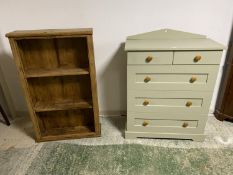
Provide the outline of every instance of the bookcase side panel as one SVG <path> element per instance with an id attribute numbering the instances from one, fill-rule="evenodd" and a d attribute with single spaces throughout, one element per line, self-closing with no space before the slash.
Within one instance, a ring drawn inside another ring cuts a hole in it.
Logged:
<path id="1" fill-rule="evenodd" d="M 95 64 L 94 57 L 94 53 L 93 40 L 92 35 L 88 35 L 87 38 L 88 54 L 89 64 L 90 72 L 91 84 L 92 94 L 93 108 L 94 112 L 95 130 L 96 134 L 99 135 L 101 134 L 101 130 L 99 120 L 99 114 L 98 99 L 97 88 L 96 75 Z"/>
<path id="2" fill-rule="evenodd" d="M 24 93 L 30 116 L 30 117 L 32 121 L 35 132 L 36 141 L 39 141 L 41 138 L 41 134 L 37 118 L 35 112 L 32 107 L 32 103 L 31 98 L 29 92 L 27 81 L 24 75 L 24 71 L 23 66 L 21 60 L 21 55 L 17 45 L 17 43 L 13 38 L 9 38 L 9 40 L 12 51 L 16 66 L 17 67 L 19 76 Z"/>

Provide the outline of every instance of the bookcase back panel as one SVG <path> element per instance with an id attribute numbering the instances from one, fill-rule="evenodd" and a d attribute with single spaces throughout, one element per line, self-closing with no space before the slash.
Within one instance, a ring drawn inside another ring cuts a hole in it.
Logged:
<path id="1" fill-rule="evenodd" d="M 24 69 L 24 70 L 40 68 L 54 68 L 58 67 L 58 63 L 56 51 L 53 39 L 26 39 L 22 40 L 19 40 L 18 43 L 20 50 L 22 59 L 21 59 Z"/>
<path id="2" fill-rule="evenodd" d="M 59 38 L 55 39 L 56 46 L 59 59 L 59 66 L 62 67 L 72 67 L 70 68 L 77 67 L 84 68 L 88 67 L 89 61 L 88 63 L 87 41 L 85 37 L 82 37 L 73 39 L 67 38 Z"/>
<path id="3" fill-rule="evenodd" d="M 90 100 L 90 102 L 92 98 L 91 87 L 90 77 L 86 75 L 81 75 L 83 76 L 73 76 L 55 77 L 51 77 L 33 78 L 28 80 L 30 93 L 32 97 L 33 104 L 35 105 L 38 103 L 48 104 L 62 102 L 77 101 Z"/>
<path id="4" fill-rule="evenodd" d="M 76 38 L 64 38 L 42 39 L 23 39 L 17 41 L 20 49 L 22 60 L 23 66 L 25 71 L 33 69 L 43 69 L 66 68 L 88 68 L 88 62 L 87 41 L 85 37 L 80 37 Z"/>
<path id="5" fill-rule="evenodd" d="M 73 110 L 59 111 L 47 112 L 37 113 L 39 119 L 39 123 L 41 128 L 42 133 L 46 135 L 55 135 L 60 133 L 58 132 L 64 133 L 62 134 L 66 133 L 79 130 L 83 132 L 89 131 L 93 131 L 94 133 L 94 122 L 93 118 L 94 118 L 93 110 L 91 109 L 83 109 L 79 110 Z"/>

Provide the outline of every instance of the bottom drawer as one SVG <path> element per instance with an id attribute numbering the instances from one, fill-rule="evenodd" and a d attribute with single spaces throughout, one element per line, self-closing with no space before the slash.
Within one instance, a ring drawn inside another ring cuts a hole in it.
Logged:
<path id="1" fill-rule="evenodd" d="M 134 126 L 152 127 L 178 127 L 182 128 L 180 127 L 187 128 L 196 128 L 198 124 L 198 121 L 196 120 L 168 120 L 164 119 L 160 120 L 156 119 L 139 119 L 137 117 L 134 121 Z"/>
<path id="2" fill-rule="evenodd" d="M 128 118 L 127 125 L 127 130 L 130 131 L 143 132 L 170 133 L 190 133 L 188 134 L 195 133 L 202 133 L 204 130 L 204 128 L 201 123 L 205 121 L 200 120 L 179 120 L 163 119 L 157 119 L 137 118 Z M 199 124 L 200 121 L 202 122 Z"/>

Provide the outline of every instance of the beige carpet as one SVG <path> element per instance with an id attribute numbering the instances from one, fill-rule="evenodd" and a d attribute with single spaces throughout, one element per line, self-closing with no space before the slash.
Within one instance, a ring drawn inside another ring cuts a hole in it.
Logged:
<path id="1" fill-rule="evenodd" d="M 75 151 L 77 149 L 91 150 L 92 150 L 93 154 L 81 155 L 91 161 L 95 153 L 94 149 L 108 149 L 115 154 L 116 150 L 122 150 L 119 152 L 126 154 L 127 160 L 135 159 L 135 157 L 130 157 L 131 154 L 127 153 L 136 148 L 136 152 L 140 151 L 147 150 L 146 154 L 151 155 L 151 154 L 159 156 L 158 158 L 167 158 L 159 154 L 167 155 L 166 152 L 172 152 L 174 159 L 168 160 L 173 164 L 175 159 L 178 163 L 174 164 L 178 166 L 180 161 L 179 157 L 186 156 L 183 153 L 198 155 L 196 161 L 205 161 L 205 167 L 203 164 L 203 170 L 207 168 L 207 171 L 201 171 L 211 175 L 213 171 L 220 173 L 223 170 L 231 170 L 229 164 L 221 164 L 221 161 L 230 163 L 233 152 L 233 123 L 227 122 L 221 122 L 210 116 L 207 123 L 205 134 L 207 135 L 204 142 L 195 142 L 188 140 L 155 139 L 145 139 L 127 140 L 123 137 L 125 122 L 125 117 L 107 117 L 101 118 L 102 122 L 102 137 L 94 138 L 89 138 L 42 143 L 35 143 L 33 137 L 33 132 L 30 120 L 26 118 L 22 118 L 15 120 L 9 128 L 1 122 L 0 125 L 0 164 L 1 173 L 12 175 L 19 175 L 30 174 L 31 172 L 35 172 L 35 174 L 49 174 L 47 170 L 54 172 L 58 170 L 50 163 L 50 158 L 43 157 L 46 155 L 61 154 L 67 159 L 71 157 L 66 157 L 60 149 L 64 150 L 64 152 L 68 151 L 72 148 L 72 154 L 77 155 L 70 160 L 75 164 L 79 161 L 79 152 Z M 188 162 L 192 162 L 192 155 L 183 163 L 191 174 L 200 168 L 201 164 L 193 169 L 193 165 L 185 164 Z M 59 156 L 52 156 L 56 162 L 60 164 L 62 169 L 66 167 L 65 161 L 59 159 Z M 148 159 L 148 164 L 154 171 L 161 167 L 150 164 Z M 66 170 L 69 175 L 80 170 L 76 168 L 71 170 Z M 80 168 L 88 175 L 89 170 L 85 166 Z M 102 163 L 107 166 L 110 166 L 107 161 L 102 160 Z M 200 155 L 205 155 L 206 159 L 202 160 L 203 157 Z M 183 174 L 187 171 L 181 168 Z M 117 172 L 117 169 L 112 169 L 112 172 Z M 126 167 L 122 173 L 117 174 L 123 174 L 127 169 Z M 116 160 L 121 158 L 115 155 Z M 42 165 L 40 167 L 34 166 L 38 164 Z M 44 154 L 48 150 L 52 151 L 45 154 Z M 159 171 L 164 172 L 163 168 Z M 126 145 L 132 145 L 130 148 Z M 170 164 L 168 161 L 167 163 L 168 167 Z M 45 166 L 43 162 L 47 162 Z M 119 164 L 119 166 L 123 166 L 123 164 Z M 148 156 L 144 156 L 145 159 Z M 178 168 L 177 171 L 179 175 Z"/>
<path id="2" fill-rule="evenodd" d="M 69 143 L 85 145 L 97 145 L 120 144 L 125 144 L 132 143 L 139 144 L 154 145 L 164 147 L 190 148 L 199 148 L 203 147 L 210 148 L 216 148 L 233 147 L 233 123 L 227 122 L 226 121 L 222 122 L 216 120 L 213 116 L 209 116 L 205 131 L 206 137 L 205 142 L 195 142 L 188 140 L 182 140 L 160 139 L 145 139 L 127 140 L 123 138 L 125 122 L 125 117 L 107 117 L 101 118 L 102 124 L 102 137 L 97 138 L 93 138 L 77 139 L 73 140 L 57 141 L 63 143 Z M 45 143 L 35 143 L 33 136 L 33 132 L 31 123 L 28 118 L 20 118 L 12 123 L 11 127 L 8 127 L 0 121 L 0 149 L 19 148 L 23 148 L 41 145 Z"/>

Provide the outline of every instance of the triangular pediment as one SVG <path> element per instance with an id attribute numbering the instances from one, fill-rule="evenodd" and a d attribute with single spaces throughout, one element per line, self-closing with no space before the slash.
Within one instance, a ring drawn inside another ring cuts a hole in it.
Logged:
<path id="1" fill-rule="evenodd" d="M 143 40 L 143 39 L 147 40 L 156 39 L 202 39 L 207 37 L 204 35 L 197 34 L 185 32 L 176 30 L 168 29 L 162 29 L 160 30 L 154 31 L 140 34 L 129 36 L 127 39 Z"/>

